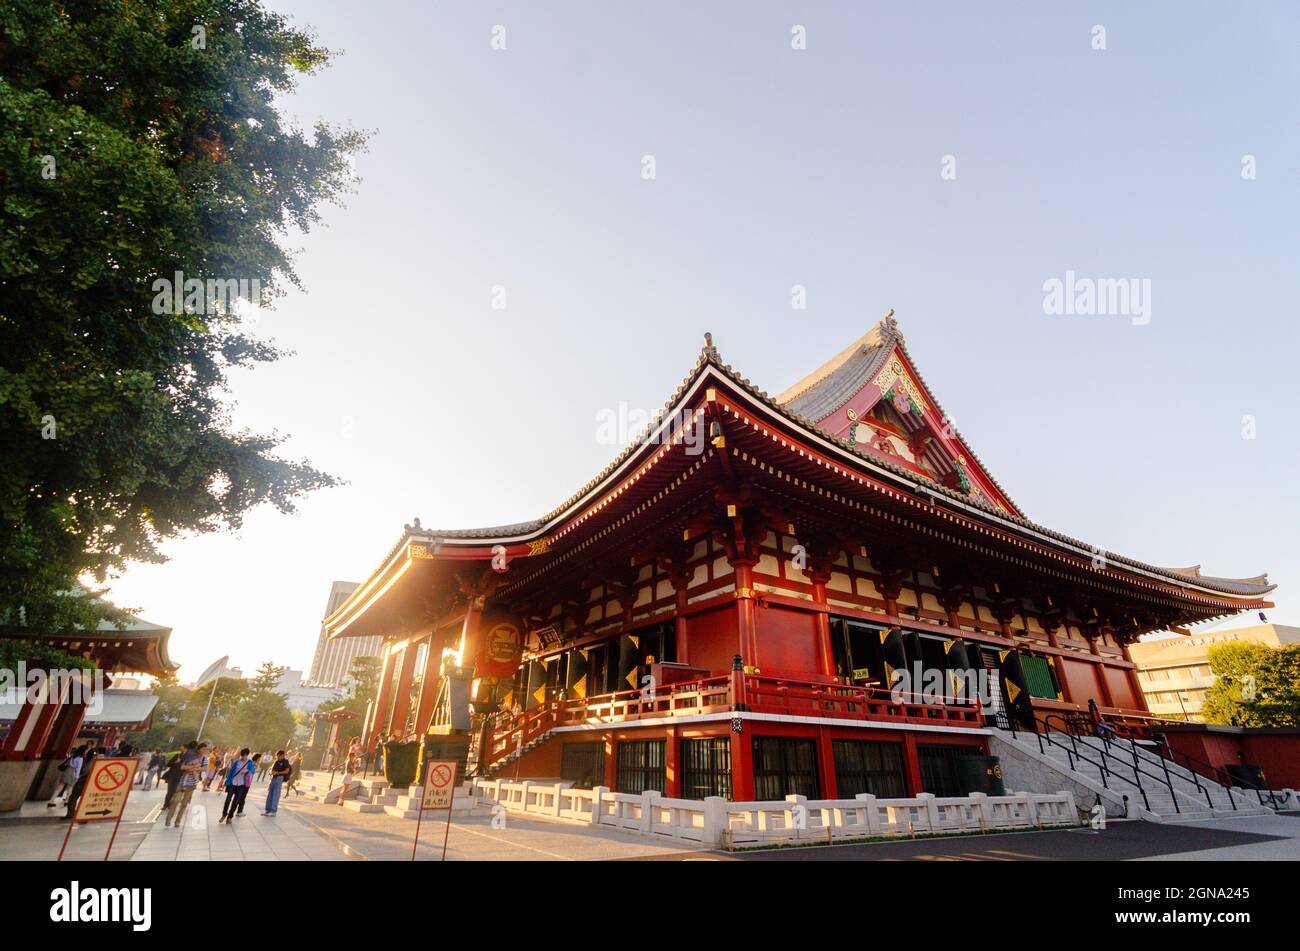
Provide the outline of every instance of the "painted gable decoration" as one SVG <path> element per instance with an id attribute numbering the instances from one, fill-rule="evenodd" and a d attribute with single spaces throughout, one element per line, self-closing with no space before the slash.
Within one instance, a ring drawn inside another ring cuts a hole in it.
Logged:
<path id="1" fill-rule="evenodd" d="M 862 453 L 882 459 L 912 474 L 983 501 L 999 511 L 1023 515 L 979 462 L 938 405 L 914 368 L 892 311 L 862 337 L 776 398 L 778 403 L 831 436 L 842 439 Z"/>

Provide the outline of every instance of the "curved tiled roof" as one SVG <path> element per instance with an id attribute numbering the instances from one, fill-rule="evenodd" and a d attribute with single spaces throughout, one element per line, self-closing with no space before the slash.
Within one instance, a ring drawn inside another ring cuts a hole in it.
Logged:
<path id="1" fill-rule="evenodd" d="M 1261 596 L 1276 588 L 1264 574 L 1242 580 L 1203 575 L 1198 570 L 1162 568 L 1109 552 L 1005 510 L 980 495 L 974 496 L 950 488 L 819 428 L 816 421 L 797 410 L 801 400 L 824 392 L 827 398 L 851 377 L 862 373 L 863 363 L 856 358 L 866 355 L 871 334 L 879 331 L 885 352 L 890 349 L 885 340 L 895 343 L 906 355 L 906 347 L 890 313 L 870 332 L 823 368 L 782 394 L 787 400 L 772 397 L 722 361 L 709 333 L 705 335 L 705 343 L 693 367 L 651 423 L 590 481 L 552 511 L 537 519 L 495 527 L 425 530 L 418 522 L 408 526 L 381 564 L 385 564 L 412 538 L 482 540 L 527 539 L 540 535 L 547 525 L 566 513 L 599 486 L 640 449 L 705 369 L 711 366 L 725 378 L 777 416 L 881 470 L 907 481 L 914 487 L 1062 544 L 1105 556 L 1112 563 L 1156 575 L 1178 584 L 1188 583 L 1229 594 Z"/>

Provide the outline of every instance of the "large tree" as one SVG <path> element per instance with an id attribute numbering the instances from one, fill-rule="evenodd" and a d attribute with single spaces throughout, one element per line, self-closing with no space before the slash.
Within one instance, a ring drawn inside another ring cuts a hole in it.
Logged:
<path id="1" fill-rule="evenodd" d="M 1208 656 L 1216 680 L 1207 692 L 1202 714 L 1207 723 L 1252 727 L 1300 727 L 1300 644 L 1276 648 L 1257 642 L 1226 642 L 1212 647 Z"/>
<path id="2" fill-rule="evenodd" d="M 89 598 L 67 596 L 80 576 L 103 580 L 130 560 L 159 561 L 159 542 L 175 535 L 237 527 L 248 509 L 266 502 L 287 513 L 302 494 L 334 481 L 305 462 L 277 456 L 280 437 L 239 430 L 231 423 L 228 372 L 282 356 L 271 343 L 254 338 L 229 298 L 179 300 L 158 291 L 180 271 L 186 279 L 259 282 L 269 299 L 298 283 L 286 241 L 317 223 L 321 203 L 336 202 L 353 182 L 350 155 L 364 147 L 365 135 L 318 123 L 309 134 L 287 122 L 276 105 L 299 76 L 324 67 L 331 53 L 255 0 L 4 0 L 0 7 L 0 451 L 0 610 L 38 630 L 89 622 L 95 607 Z"/>

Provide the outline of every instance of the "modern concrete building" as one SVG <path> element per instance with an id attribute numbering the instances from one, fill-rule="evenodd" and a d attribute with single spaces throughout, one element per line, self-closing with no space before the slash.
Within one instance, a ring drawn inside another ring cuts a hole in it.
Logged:
<path id="1" fill-rule="evenodd" d="M 1200 720 L 1207 691 L 1217 678 L 1212 674 L 1208 653 L 1216 645 L 1238 641 L 1249 641 L 1276 647 L 1300 643 L 1300 628 L 1273 624 L 1260 624 L 1252 626 L 1200 633 L 1141 642 L 1130 646 L 1131 659 L 1138 667 L 1138 679 L 1151 713 L 1172 719 Z"/>
<path id="2" fill-rule="evenodd" d="M 306 682 L 312 686 L 338 688 L 344 686 L 355 658 L 366 656 L 381 657 L 383 653 L 382 638 L 378 636 L 328 639 L 322 625 L 311 669 Z M 332 584 L 324 616 L 329 617 L 359 585 L 355 582 L 336 581 Z"/>

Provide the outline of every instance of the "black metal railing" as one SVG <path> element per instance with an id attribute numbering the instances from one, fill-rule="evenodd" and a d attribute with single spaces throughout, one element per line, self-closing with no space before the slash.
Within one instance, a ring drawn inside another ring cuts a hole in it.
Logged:
<path id="1" fill-rule="evenodd" d="M 1144 768 L 1135 743 L 1130 738 L 1131 765 L 1120 759 L 1115 752 L 1121 740 L 1104 731 L 1099 738 L 1100 746 L 1089 743 L 1089 735 L 1085 731 L 1096 726 L 1090 718 L 1075 716 L 1068 717 L 1052 714 L 1041 719 L 1050 743 L 1053 723 L 1059 723 L 1061 728 L 1057 731 L 1069 737 L 1071 746 L 1067 753 L 1071 752 L 1080 759 L 1098 767 L 1104 786 L 1108 789 L 1107 774 L 1117 777 L 1137 787 L 1147 810 L 1151 811 L 1149 794 L 1142 776 L 1166 787 L 1176 813 L 1181 813 L 1178 797 L 1167 771 L 1162 776 Z M 1099 755 L 1100 762 L 1079 752 L 1081 747 Z M 1131 770 L 1132 780 L 1125 774 L 1124 770 Z M 1042 733 L 1039 733 L 1040 750 L 1042 747 Z"/>
<path id="2" fill-rule="evenodd" d="M 1167 734 L 1163 736 L 1162 758 L 1166 757 L 1177 766 L 1180 758 L 1188 765 L 1182 768 L 1194 775 L 1198 774 L 1212 779 L 1226 790 L 1235 811 L 1236 805 L 1231 793 L 1233 788 L 1254 791 L 1260 804 L 1276 810 L 1280 808 L 1275 794 L 1272 790 L 1239 782 L 1225 769 L 1172 748 L 1169 744 Z"/>

